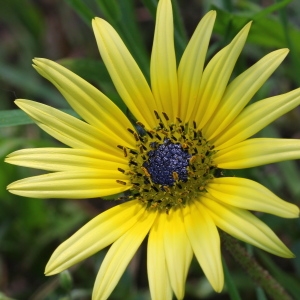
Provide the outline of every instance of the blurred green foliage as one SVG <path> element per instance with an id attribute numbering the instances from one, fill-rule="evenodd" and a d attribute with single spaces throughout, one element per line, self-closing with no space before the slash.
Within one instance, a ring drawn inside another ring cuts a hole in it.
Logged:
<path id="1" fill-rule="evenodd" d="M 45 200 L 23 198 L 7 193 L 6 186 L 12 181 L 37 174 L 37 171 L 4 164 L 3 159 L 9 153 L 18 149 L 32 147 L 59 146 L 59 143 L 44 133 L 13 104 L 14 98 L 26 98 L 49 104 L 74 114 L 58 92 L 45 80 L 37 75 L 31 66 L 31 58 L 44 57 L 55 60 L 72 70 L 99 88 L 127 113 L 126 107 L 118 95 L 98 54 L 90 23 L 93 16 L 100 16 L 109 21 L 117 30 L 140 66 L 146 77 L 149 78 L 149 61 L 157 0 L 126 1 L 120 0 L 52 0 L 29 0 L 25 1 L 11 0 L 1 2 L 0 17 L 0 171 L 0 299 L 29 299 L 34 300 L 51 299 L 90 299 L 93 283 L 99 266 L 105 254 L 105 250 L 60 275 L 48 278 L 43 275 L 45 265 L 54 249 L 88 220 L 115 203 L 97 199 L 78 201 L 49 199 Z M 284 47 L 290 48 L 290 55 L 266 84 L 258 92 L 253 101 L 290 90 L 300 85 L 300 31 L 299 27 L 300 1 L 222 1 L 174 0 L 175 44 L 179 61 L 188 40 L 201 17 L 210 9 L 215 9 L 218 13 L 208 57 L 226 44 L 248 20 L 254 20 L 247 44 L 236 66 L 233 77 L 240 73 L 270 51 Z M 300 299 L 300 220 L 286 220 L 259 213 L 260 218 L 266 222 L 297 255 L 296 259 L 288 260 L 275 257 L 253 248 L 248 248 L 261 263 L 284 287 L 296 299 Z M 213 292 L 197 263 L 193 260 L 187 282 L 186 299 L 267 299 L 262 289 L 254 284 L 225 251 L 224 253 L 226 287 L 220 296 Z M 228 175 L 240 175 L 259 181 L 282 198 L 299 205 L 300 189 L 300 175 L 299 162 L 290 161 L 263 167 L 232 172 Z M 110 299 L 149 299 L 145 258 L 145 244 L 141 249 L 124 275 Z M 261 131 L 259 136 L 300 138 L 300 110 L 296 109 Z"/>

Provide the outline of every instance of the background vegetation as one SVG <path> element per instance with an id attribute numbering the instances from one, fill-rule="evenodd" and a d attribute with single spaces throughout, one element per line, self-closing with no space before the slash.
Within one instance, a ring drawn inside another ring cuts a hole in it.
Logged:
<path id="1" fill-rule="evenodd" d="M 85 200 L 30 199 L 9 194 L 6 190 L 7 184 L 18 179 L 38 174 L 36 170 L 31 170 L 2 163 L 5 156 L 14 150 L 31 147 L 60 146 L 57 142 L 39 129 L 14 105 L 14 98 L 32 99 L 72 112 L 63 98 L 49 83 L 38 75 L 31 66 L 31 59 L 35 57 L 45 57 L 59 62 L 100 88 L 126 112 L 126 108 L 117 94 L 98 53 L 90 22 L 94 16 L 105 17 L 118 31 L 147 77 L 149 73 L 149 57 L 152 42 L 154 25 L 153 21 L 157 0 L 63 0 L 1 1 L 0 19 L 0 210 L 0 299 L 37 300 L 48 299 L 89 299 L 97 271 L 106 251 L 104 250 L 59 276 L 47 277 L 43 276 L 44 268 L 51 254 L 58 245 L 94 216 L 115 204 L 115 201 Z M 260 1 L 174 0 L 176 51 L 179 59 L 188 40 L 201 17 L 210 9 L 215 9 L 218 13 L 208 58 L 219 49 L 228 43 L 243 25 L 250 20 L 254 20 L 247 43 L 237 63 L 233 76 L 240 73 L 270 51 L 287 46 L 291 51 L 288 57 L 271 78 L 258 92 L 253 101 L 288 91 L 300 86 L 300 31 L 299 27 L 300 1 Z M 281 283 L 294 299 L 300 299 L 300 220 L 286 220 L 260 213 L 261 217 L 298 256 L 292 260 L 282 259 L 248 246 L 247 250 Z M 187 280 L 186 299 L 268 299 L 258 284 L 254 284 L 224 249 L 224 256 L 234 287 L 228 286 L 220 295 L 213 292 L 197 263 L 193 261 Z M 235 174 L 254 179 L 265 185 L 282 198 L 299 205 L 300 189 L 300 173 L 299 162 L 292 161 L 250 169 Z M 145 243 L 131 263 L 110 299 L 149 299 L 146 271 Z M 300 112 L 298 108 L 278 120 L 258 135 L 269 137 L 300 138 Z"/>

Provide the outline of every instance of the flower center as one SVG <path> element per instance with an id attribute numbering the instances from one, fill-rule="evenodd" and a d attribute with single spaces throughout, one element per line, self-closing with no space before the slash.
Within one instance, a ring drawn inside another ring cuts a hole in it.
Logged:
<path id="1" fill-rule="evenodd" d="M 143 165 L 148 171 L 153 183 L 158 184 L 165 186 L 174 186 L 175 180 L 173 174 L 176 173 L 178 174 L 178 180 L 181 181 L 186 182 L 188 178 L 188 172 L 187 167 L 189 164 L 189 160 L 192 155 L 188 153 L 188 151 L 183 149 L 180 143 L 172 143 L 170 139 L 165 138 L 163 144 L 153 143 L 150 146 L 156 149 L 148 151 L 148 161 L 144 162 Z"/>
<path id="2" fill-rule="evenodd" d="M 215 152 L 212 145 L 203 137 L 201 131 L 195 129 L 197 128 L 195 121 L 191 124 L 184 124 L 178 117 L 176 123 L 170 123 L 167 115 L 163 112 L 164 120 L 155 112 L 156 117 L 158 121 L 158 126 L 152 130 L 147 130 L 141 122 L 136 123 L 142 128 L 138 132 L 143 132 L 143 134 L 138 134 L 130 129 L 128 129 L 133 135 L 136 141 L 136 149 L 129 149 L 122 146 L 118 146 L 129 160 L 129 171 L 119 169 L 119 171 L 129 175 L 132 188 L 132 197 L 137 198 L 149 208 L 154 208 L 169 213 L 170 209 L 177 206 L 184 206 L 191 200 L 199 198 L 200 194 L 205 192 L 205 186 L 213 177 L 218 167 L 213 164 L 212 156 Z M 117 181 L 121 184 L 126 184 L 125 182 Z"/>

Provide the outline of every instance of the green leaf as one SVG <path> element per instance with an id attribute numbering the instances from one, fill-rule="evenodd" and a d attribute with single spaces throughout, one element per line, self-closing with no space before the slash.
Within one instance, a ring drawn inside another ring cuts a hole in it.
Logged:
<path id="1" fill-rule="evenodd" d="M 78 14 L 86 24 L 90 27 L 91 27 L 91 22 L 95 15 L 91 9 L 86 5 L 84 1 L 80 0 L 65 0 Z"/>
<path id="2" fill-rule="evenodd" d="M 5 127 L 21 125 L 33 124 L 35 123 L 31 118 L 26 115 L 26 113 L 19 109 L 14 109 L 16 110 L 6 110 L 0 111 L 0 127 Z M 76 117 L 78 117 L 78 116 L 73 110 L 69 109 L 61 109 L 62 112 L 63 110 L 66 114 L 67 113 Z"/>
<path id="3" fill-rule="evenodd" d="M 60 105 L 64 102 L 62 97 L 56 90 L 45 85 L 41 78 L 36 76 L 35 73 L 22 70 L 15 67 L 10 66 L 1 62 L 0 63 L 0 77 L 5 78 L 5 81 L 9 83 L 13 86 L 23 89 L 25 91 L 47 99 L 51 102 Z"/>
<path id="4" fill-rule="evenodd" d="M 294 40 L 293 40 L 289 30 L 288 13 L 286 7 L 282 7 L 284 8 L 279 11 L 279 14 L 287 45 L 290 50 L 291 61 L 292 63 L 289 68 L 290 73 L 289 73 L 292 78 L 294 78 L 294 79 L 298 86 L 300 83 L 300 79 L 298 75 L 298 71 L 300 68 L 300 59 L 299 59 L 297 50 L 295 44 L 296 44 Z M 279 5 L 285 2 L 291 2 L 287 0 L 288 1 L 281 1 L 277 3 L 278 6 Z M 274 6 L 277 4 L 272 5 Z"/>
<path id="5" fill-rule="evenodd" d="M 241 298 L 237 289 L 230 274 L 229 270 L 226 263 L 224 259 L 222 258 L 224 273 L 226 287 L 227 289 L 231 300 L 241 300 Z"/>
<path id="6" fill-rule="evenodd" d="M 157 5 L 158 4 L 158 0 L 142 0 L 143 3 L 148 9 L 153 18 L 155 18 Z"/>
<path id="7" fill-rule="evenodd" d="M 21 24 L 27 28 L 34 36 L 35 38 L 39 38 L 43 32 L 44 26 L 44 19 L 42 15 L 41 10 L 34 4 L 30 1 L 22 1 L 22 9 L 20 9 L 20 0 L 10 0 L 9 4 L 1 5 L 0 15 L 1 21 L 6 21 L 12 31 L 14 26 L 15 28 L 16 22 Z"/>
<path id="8" fill-rule="evenodd" d="M 279 11 L 280 13 L 280 10 L 288 5 L 293 0 L 285 0 L 278 2 L 273 4 L 273 5 L 268 6 L 255 15 L 255 17 L 254 17 L 256 20 L 260 18 L 263 18 L 272 13 L 276 11 Z"/>
<path id="9" fill-rule="evenodd" d="M 224 36 L 228 33 L 228 29 L 230 26 L 230 30 L 234 35 L 239 30 L 247 23 L 253 19 L 253 23 L 247 41 L 255 44 L 271 48 L 283 48 L 287 46 L 285 34 L 283 30 L 281 22 L 276 18 L 269 16 L 268 18 L 266 14 L 271 12 L 274 10 L 269 9 L 265 11 L 262 11 L 256 14 L 252 13 L 253 14 L 233 14 L 220 9 L 214 5 L 213 9 L 217 10 L 217 17 L 214 29 L 216 32 Z M 292 40 L 298 41 L 300 38 L 300 31 L 292 27 L 289 27 L 289 33 Z M 298 43 L 296 47 L 300 53 L 300 44 Z M 273 9 L 278 7 L 276 5 Z"/>
<path id="10" fill-rule="evenodd" d="M 263 289 L 260 287 L 256 287 L 256 290 L 257 300 L 268 300 Z"/>
<path id="11" fill-rule="evenodd" d="M 74 58 L 70 59 L 66 58 L 68 59 L 62 59 L 58 61 L 57 62 L 70 70 L 89 82 L 94 82 L 98 84 L 104 84 L 102 83 L 109 84 L 107 83 L 112 84 L 112 82 L 108 72 L 103 62 L 99 60 L 81 58 L 75 59 Z"/>
<path id="12" fill-rule="evenodd" d="M 120 8 L 117 4 L 116 0 L 98 0 L 96 1 L 102 12 L 106 18 L 112 25 L 117 23 L 118 19 L 119 21 L 121 17 L 121 13 Z"/>

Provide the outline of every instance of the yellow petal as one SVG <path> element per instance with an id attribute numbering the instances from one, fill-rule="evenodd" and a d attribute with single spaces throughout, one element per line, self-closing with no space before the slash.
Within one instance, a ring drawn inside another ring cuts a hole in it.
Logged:
<path id="1" fill-rule="evenodd" d="M 166 264 L 166 257 L 164 247 L 164 229 L 165 219 L 166 219 L 164 214 L 158 214 L 157 218 L 153 226 L 150 231 L 147 248 L 147 268 L 148 276 L 151 298 L 153 300 L 162 300 L 160 299 L 171 300 L 172 298 L 172 291 Z"/>
<path id="2" fill-rule="evenodd" d="M 220 240 L 219 234 L 213 221 L 205 206 L 195 200 L 184 208 L 184 222 L 187 234 L 196 257 L 202 269 L 208 280 L 216 292 L 221 292 L 224 285 L 224 279 L 222 263 L 221 259 Z"/>
<path id="3" fill-rule="evenodd" d="M 39 58 L 33 60 L 35 69 L 43 76 L 54 84 L 66 99 L 75 111 L 87 122 L 95 127 L 103 130 L 121 141 L 124 146 L 133 147 L 135 144 L 133 137 L 127 130 L 127 128 L 134 129 L 127 118 L 115 104 L 102 93 L 90 84 L 72 72 L 56 63 L 50 60 Z"/>
<path id="4" fill-rule="evenodd" d="M 199 93 L 194 112 L 191 117 L 192 121 L 196 121 L 198 130 L 203 128 L 203 127 L 214 113 L 223 95 L 237 59 L 243 47 L 247 37 L 251 25 L 251 21 L 240 31 L 230 44 L 217 53 L 208 64 L 203 73 Z"/>
<path id="5" fill-rule="evenodd" d="M 47 275 L 53 275 L 59 273 L 77 263 L 94 254 L 112 243 L 129 230 L 132 226 L 136 224 L 143 213 L 143 209 L 137 200 L 133 200 L 116 206 L 102 213 L 94 218 L 86 224 L 68 239 L 65 241 L 55 250 L 46 266 L 45 273 Z"/>
<path id="6" fill-rule="evenodd" d="M 299 217 L 299 208 L 295 205 L 282 200 L 265 187 L 254 181 L 245 178 L 229 177 L 224 177 L 220 178 L 215 178 L 207 184 L 206 189 L 208 193 L 222 202 L 237 207 L 249 210 L 264 212 L 279 216 L 285 218 L 295 218 Z"/>
<path id="7" fill-rule="evenodd" d="M 50 171 L 61 171 L 91 169 L 116 170 L 119 168 L 126 170 L 128 169 L 128 161 L 125 157 L 112 155 L 104 152 L 100 150 L 88 149 L 57 148 L 56 148 L 35 148 L 31 149 L 25 149 L 16 151 L 8 155 L 5 162 L 17 165 Z"/>
<path id="8" fill-rule="evenodd" d="M 225 129 L 236 117 L 247 104 L 262 85 L 271 75 L 283 60 L 288 53 L 288 49 L 280 49 L 268 54 L 248 69 L 233 80 L 228 86 L 217 108 L 213 117 L 211 118 L 203 129 L 203 133 L 207 139 L 211 139 Z"/>
<path id="9" fill-rule="evenodd" d="M 157 110 L 152 93 L 148 84 L 137 64 L 116 31 L 115 31 L 111 25 L 104 20 L 96 17 L 92 22 L 94 32 L 100 53 L 103 60 L 118 92 L 127 106 L 136 118 L 137 120 L 141 122 L 150 129 L 154 128 L 157 124 L 155 119 L 154 110 Z"/>
<path id="10" fill-rule="evenodd" d="M 222 204 L 212 198 L 208 194 L 208 197 L 204 196 L 200 199 L 209 211 L 216 225 L 224 231 L 236 238 L 253 245 L 278 256 L 289 258 L 294 257 L 293 253 L 286 247 L 269 227 L 251 213 L 243 209 L 238 208 L 222 203 Z"/>
<path id="11" fill-rule="evenodd" d="M 230 147 L 221 150 L 216 153 L 213 158 L 215 164 L 222 169 L 240 169 L 263 165 L 286 160 L 300 159 L 300 140 L 292 139 L 261 138 L 256 138 L 244 141 Z"/>
<path id="12" fill-rule="evenodd" d="M 202 19 L 199 23 L 184 52 L 179 64 L 178 71 L 179 99 L 179 116 L 185 124 L 189 119 L 194 108 L 196 100 L 198 97 L 201 79 L 207 50 L 212 30 L 216 16 L 216 11 L 209 11 Z"/>
<path id="13" fill-rule="evenodd" d="M 121 151 L 117 146 L 119 145 L 119 140 L 114 140 L 113 137 L 76 118 L 51 107 L 34 101 L 17 99 L 16 104 L 32 118 L 36 122 L 38 126 L 58 140 L 71 147 L 82 149 L 101 149 L 109 153 L 119 156 Z"/>
<path id="14" fill-rule="evenodd" d="M 271 97 L 257 102 L 245 108 L 233 122 L 222 132 L 214 139 L 210 142 L 215 146 L 215 149 L 220 149 L 228 147 L 238 143 L 252 136 L 272 122 L 284 114 L 296 107 L 300 104 L 300 88 L 282 95 Z"/>
<path id="15" fill-rule="evenodd" d="M 183 299 L 185 291 L 185 284 L 188 271 L 191 261 L 193 254 L 191 246 L 185 230 L 183 218 L 182 211 L 181 209 L 174 209 L 167 216 L 165 213 L 164 240 L 164 246 L 168 270 L 170 280 L 172 288 L 178 300 L 179 299 Z"/>
<path id="16" fill-rule="evenodd" d="M 174 41 L 173 18 L 171 0 L 162 0 L 158 2 L 156 17 L 155 31 L 151 57 L 150 73 L 151 77 L 151 85 L 154 96 L 160 112 L 165 112 L 173 123 L 178 115 L 179 106 L 178 101 L 178 93 L 177 72 Z"/>
<path id="17" fill-rule="evenodd" d="M 124 271 L 130 261 L 145 237 L 149 231 L 154 222 L 157 215 L 157 212 L 146 211 L 138 220 L 134 226 L 133 226 L 114 243 L 109 250 L 103 261 L 96 279 L 93 292 L 92 298 L 96 300 L 107 299 L 118 282 Z"/>
<path id="18" fill-rule="evenodd" d="M 101 197 L 120 193 L 129 189 L 131 185 L 127 176 L 116 170 L 98 170 L 92 169 L 87 171 L 65 171 L 41 175 L 27 178 L 16 181 L 8 185 L 7 189 L 14 194 L 27 197 L 40 198 L 72 198 L 76 199 Z M 122 181 L 126 184 L 117 183 L 117 179 Z"/>

